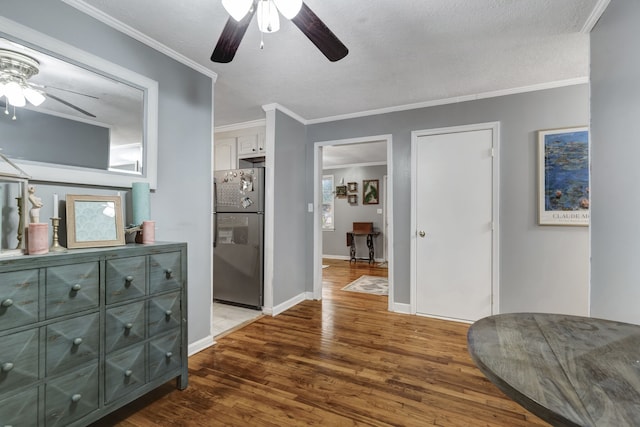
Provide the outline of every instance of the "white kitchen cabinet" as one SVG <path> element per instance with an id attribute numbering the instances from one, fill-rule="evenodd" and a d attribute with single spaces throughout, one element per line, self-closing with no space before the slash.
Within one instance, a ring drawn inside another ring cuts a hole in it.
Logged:
<path id="1" fill-rule="evenodd" d="M 216 139 L 214 145 L 214 170 L 224 170 L 235 169 L 237 166 L 237 156 L 236 152 L 237 150 L 236 146 L 237 142 L 235 137 L 233 138 L 226 138 Z"/>
<path id="2" fill-rule="evenodd" d="M 260 157 L 265 155 L 265 136 L 263 132 L 258 132 L 258 133 L 240 136 L 237 138 L 238 158 Z"/>

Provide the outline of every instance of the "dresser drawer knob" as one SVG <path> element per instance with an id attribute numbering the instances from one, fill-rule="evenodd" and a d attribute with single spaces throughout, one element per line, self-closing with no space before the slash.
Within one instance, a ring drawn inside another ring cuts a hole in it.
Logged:
<path id="1" fill-rule="evenodd" d="M 13 304 L 13 300 L 9 298 L 2 301 L 1 306 L 5 308 L 11 307 Z"/>
<path id="2" fill-rule="evenodd" d="M 133 282 L 134 278 L 134 277 L 130 275 L 125 277 L 125 285 L 128 286 Z"/>
<path id="3" fill-rule="evenodd" d="M 172 352 L 168 351 L 170 352 L 166 352 L 165 356 L 168 360 L 169 359 L 173 356 Z"/>
<path id="4" fill-rule="evenodd" d="M 133 323 L 126 323 L 124 326 L 125 329 L 128 330 L 132 329 L 133 327 Z"/>
<path id="5" fill-rule="evenodd" d="M 76 338 L 73 340 L 73 344 L 76 346 L 79 346 L 81 343 L 82 345 L 83 339 L 81 338 Z"/>
<path id="6" fill-rule="evenodd" d="M 170 317 L 172 314 L 172 310 L 166 310 L 165 312 L 165 316 L 168 317 Z"/>
<path id="7" fill-rule="evenodd" d="M 166 278 L 168 279 L 172 278 L 172 269 L 167 269 L 165 270 Z"/>
<path id="8" fill-rule="evenodd" d="M 76 284 L 74 285 L 73 285 L 71 289 L 76 292 L 81 290 L 82 286 L 80 284 Z"/>
<path id="9" fill-rule="evenodd" d="M 124 376 L 127 377 L 127 378 L 132 376 L 133 372 L 132 370 L 128 369 L 124 372 Z"/>
<path id="10" fill-rule="evenodd" d="M 81 400 L 82 396 L 82 395 L 78 393 L 73 395 L 72 394 L 71 401 L 75 403 L 79 402 Z"/>
<path id="11" fill-rule="evenodd" d="M 14 366 L 14 364 L 10 362 L 6 362 L 2 364 L 1 368 L 2 372 L 8 372 L 12 370 Z"/>

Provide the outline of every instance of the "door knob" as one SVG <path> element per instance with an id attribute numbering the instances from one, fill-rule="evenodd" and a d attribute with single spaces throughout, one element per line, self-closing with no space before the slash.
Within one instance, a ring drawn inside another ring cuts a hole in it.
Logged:
<path id="1" fill-rule="evenodd" d="M 426 233 L 423 231 L 419 231 L 419 233 L 418 233 L 420 237 L 425 237 Z"/>

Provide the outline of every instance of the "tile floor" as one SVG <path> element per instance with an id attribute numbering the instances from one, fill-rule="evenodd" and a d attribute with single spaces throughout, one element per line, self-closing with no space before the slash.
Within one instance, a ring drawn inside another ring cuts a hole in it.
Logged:
<path id="1" fill-rule="evenodd" d="M 238 328 L 239 327 L 256 319 L 262 316 L 262 312 L 259 310 L 252 309 L 216 302 L 213 303 L 213 337 L 219 337 Z"/>

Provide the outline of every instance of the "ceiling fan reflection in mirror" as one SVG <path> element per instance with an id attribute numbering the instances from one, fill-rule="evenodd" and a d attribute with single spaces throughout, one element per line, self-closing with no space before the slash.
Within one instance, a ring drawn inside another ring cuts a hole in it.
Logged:
<path id="1" fill-rule="evenodd" d="M 69 107 L 87 116 L 95 118 L 96 116 L 73 104 L 47 91 L 47 87 L 35 84 L 27 81 L 38 73 L 40 64 L 36 59 L 18 52 L 4 49 L 0 49 L 0 99 L 4 97 L 4 110 L 5 114 L 9 115 L 9 106 L 13 107 L 13 114 L 12 119 L 16 120 L 15 107 L 26 107 L 27 101 L 34 106 L 39 106 L 48 98 L 52 99 Z"/>
<path id="2" fill-rule="evenodd" d="M 279 14 L 293 22 L 330 61 L 335 62 L 345 57 L 348 53 L 348 49 L 302 0 L 222 0 L 222 4 L 230 15 L 210 59 L 214 62 L 227 63 L 232 61 L 254 15 L 257 15 L 258 25 L 261 33 L 271 33 L 276 31 L 280 28 Z"/>

